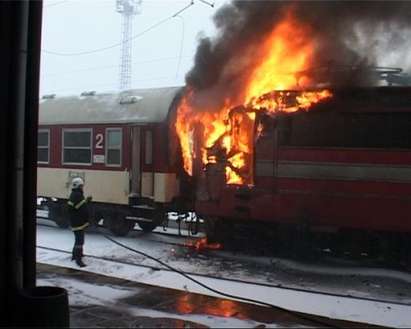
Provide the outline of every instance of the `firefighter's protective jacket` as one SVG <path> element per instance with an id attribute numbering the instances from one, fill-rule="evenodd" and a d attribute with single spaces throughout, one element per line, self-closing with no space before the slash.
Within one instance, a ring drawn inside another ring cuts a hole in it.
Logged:
<path id="1" fill-rule="evenodd" d="M 82 189 L 72 189 L 68 202 L 68 213 L 71 226 L 73 231 L 81 230 L 85 228 L 89 225 L 89 217 L 88 202 L 83 193 Z"/>

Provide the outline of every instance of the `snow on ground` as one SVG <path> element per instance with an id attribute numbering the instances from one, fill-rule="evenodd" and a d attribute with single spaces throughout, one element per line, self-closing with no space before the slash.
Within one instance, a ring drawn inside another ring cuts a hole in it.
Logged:
<path id="1" fill-rule="evenodd" d="M 88 283 L 73 279 L 71 280 L 63 278 L 55 278 L 51 279 L 37 279 L 37 286 L 47 286 L 51 284 L 54 286 L 64 287 L 69 291 L 70 301 L 70 305 L 78 306 L 89 305 L 106 305 L 118 299 L 124 298 L 136 293 L 136 289 L 120 289 L 108 286 L 97 285 Z"/>
<path id="2" fill-rule="evenodd" d="M 310 264 L 288 259 L 261 257 L 257 258 L 252 256 L 234 255 L 232 253 L 219 251 L 218 254 L 221 257 L 226 258 L 231 260 L 235 259 L 243 261 L 245 260 L 264 265 L 270 265 L 279 268 L 296 271 L 303 273 L 327 275 L 339 275 L 350 276 L 354 275 L 359 276 L 381 278 L 388 278 L 403 281 L 407 283 L 411 283 L 411 273 L 402 272 L 383 268 L 370 268 L 360 267 L 352 262 L 346 262 L 349 264 L 344 267 L 339 264 L 334 263 L 332 267 L 329 265 Z M 407 302 L 411 304 L 411 299 Z"/>
<path id="3" fill-rule="evenodd" d="M 294 310 L 344 320 L 363 322 L 386 326 L 407 327 L 411 326 L 411 306 L 398 305 L 390 303 L 374 302 L 349 298 L 314 294 L 305 292 L 288 290 L 272 287 L 265 287 L 218 279 L 200 277 L 193 275 L 194 278 L 214 288 L 230 294 L 262 301 Z M 86 234 L 85 255 L 101 256 L 150 266 L 154 268 L 135 267 L 86 257 L 85 261 L 89 265 L 83 270 L 130 280 L 142 283 L 220 297 L 173 272 L 162 270 L 157 270 L 160 266 L 154 262 L 120 247 L 105 239 L 96 233 Z M 120 242 L 158 258 L 179 269 L 190 272 L 210 274 L 224 278 L 235 278 L 257 282 L 261 281 L 270 276 L 276 276 L 275 267 L 273 272 L 256 278 L 255 273 L 239 262 L 228 263 L 229 267 L 222 266 L 218 259 L 208 259 L 204 256 L 193 257 L 176 247 L 144 239 L 141 235 L 139 239 L 123 238 L 115 238 Z M 47 227 L 38 227 L 37 240 L 38 245 L 71 251 L 73 240 L 72 232 L 65 230 L 59 230 Z M 37 257 L 39 262 L 60 266 L 77 268 L 68 255 L 42 249 L 38 249 Z M 344 286 L 339 289 L 346 289 L 351 287 Z"/>
<path id="4" fill-rule="evenodd" d="M 218 251 L 209 251 L 207 256 L 200 254 L 191 254 L 172 245 L 166 245 L 160 250 L 155 241 L 167 243 L 184 243 L 183 239 L 172 236 L 173 231 L 168 230 L 171 236 L 163 235 L 144 235 L 140 232 L 129 233 L 129 238 L 119 240 L 142 251 L 151 252 L 153 249 L 160 252 L 162 257 L 164 252 L 168 253 L 169 261 L 173 262 L 174 266 L 180 267 L 189 272 L 211 275 L 217 275 L 223 270 L 228 276 L 241 280 L 246 280 L 250 279 L 254 282 L 264 283 L 268 282 L 273 284 L 284 281 L 283 273 L 289 277 L 294 274 L 289 286 L 310 288 L 310 280 L 302 280 L 314 275 L 318 277 L 324 276 L 329 278 L 334 277 L 339 283 L 342 278 L 355 278 L 364 282 L 370 287 L 376 288 L 377 296 L 373 292 L 360 289 L 351 291 L 355 296 L 390 300 L 411 304 L 411 287 L 407 284 L 411 283 L 411 274 L 398 271 L 379 268 L 364 268 L 357 265 L 343 266 L 333 263 L 326 265 L 304 263 L 297 261 L 272 257 L 258 257 L 234 254 L 230 252 Z M 90 248 L 95 256 L 116 257 L 109 249 L 111 244 L 103 239 L 103 246 L 92 241 L 93 244 Z M 382 278 L 386 281 L 386 285 L 390 285 L 396 289 L 397 293 L 393 291 L 382 296 L 378 288 L 384 288 L 379 280 L 372 280 L 372 278 Z M 122 256 L 127 257 L 120 259 L 134 261 L 136 256 L 143 261 L 145 265 L 157 265 L 135 254 L 131 255 L 127 250 Z M 336 288 L 332 286 L 327 287 L 327 291 L 331 293 L 345 294 L 345 286 L 343 292 L 337 284 Z M 402 281 L 409 289 L 409 295 L 399 293 L 405 287 L 401 286 L 395 287 L 395 281 Z M 57 225 L 47 220 L 39 220 L 37 221 L 57 228 Z M 255 272 L 263 273 L 267 267 L 270 271 L 261 279 Z M 72 237 L 68 233 L 67 240 L 62 246 L 70 245 Z M 355 282 L 347 282 L 346 286 L 355 287 Z M 154 240 L 155 248 L 150 243 L 147 247 L 148 240 Z M 88 232 L 87 237 L 97 233 Z M 188 236 L 185 230 L 182 236 Z M 214 257 L 210 265 L 210 256 Z M 89 248 L 89 243 L 87 242 L 85 248 Z M 292 281 L 298 282 L 295 286 Z M 162 233 L 162 228 L 157 229 Z M 243 268 L 246 263 L 248 268 Z M 316 289 L 320 287 L 312 286 Z"/>
<path id="5" fill-rule="evenodd" d="M 261 323 L 250 320 L 242 320 L 232 317 L 220 317 L 208 315 L 180 315 L 162 312 L 153 310 L 141 309 L 132 309 L 131 312 L 136 316 L 145 316 L 155 318 L 159 318 L 164 317 L 176 319 L 184 319 L 184 320 L 202 324 L 211 328 L 256 328 L 263 325 L 265 329 L 266 328 L 276 328 L 280 327 L 274 324 Z M 297 326 L 300 328 L 302 326 Z"/>
<path id="6" fill-rule="evenodd" d="M 278 328 L 275 324 L 257 322 L 252 320 L 240 319 L 233 317 L 222 317 L 210 315 L 194 314 L 176 314 L 168 312 L 153 310 L 139 307 L 131 306 L 122 302 L 121 299 L 133 296 L 138 299 L 139 288 L 127 288 L 116 286 L 98 285 L 85 282 L 75 279 L 71 279 L 55 277 L 47 278 L 37 279 L 37 286 L 58 286 L 67 289 L 69 296 L 69 302 L 71 306 L 88 306 L 101 305 L 107 307 L 124 311 L 137 317 L 144 317 L 161 318 L 178 319 L 201 324 L 213 328 L 255 328 L 262 325 L 267 328 Z"/>

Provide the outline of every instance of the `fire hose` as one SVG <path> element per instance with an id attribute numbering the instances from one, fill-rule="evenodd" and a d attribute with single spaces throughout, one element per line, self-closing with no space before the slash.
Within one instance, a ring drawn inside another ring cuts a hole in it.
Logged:
<path id="1" fill-rule="evenodd" d="M 265 302 L 257 300 L 250 298 L 242 297 L 226 293 L 210 287 L 203 283 L 193 278 L 184 272 L 175 268 L 152 256 L 148 254 L 128 246 L 114 239 L 106 234 L 102 232 L 98 229 L 99 233 L 108 240 L 117 245 L 123 248 L 147 258 L 156 262 L 168 269 L 180 275 L 202 287 L 214 293 L 225 297 L 259 305 L 269 307 L 297 317 L 304 320 L 314 323 L 323 327 L 339 328 L 341 327 L 329 323 L 325 321 L 319 320 L 303 314 L 299 312 L 295 311 Z"/>

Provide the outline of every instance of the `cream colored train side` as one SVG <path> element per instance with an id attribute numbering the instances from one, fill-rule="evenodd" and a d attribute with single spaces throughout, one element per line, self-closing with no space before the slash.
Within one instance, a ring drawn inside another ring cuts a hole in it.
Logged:
<path id="1" fill-rule="evenodd" d="M 85 194 L 93 196 L 93 217 L 97 222 L 101 217 L 112 231 L 119 235 L 125 235 L 136 222 L 146 231 L 150 231 L 162 223 L 166 211 L 179 193 L 179 182 L 176 168 L 169 154 L 169 117 L 183 88 L 177 87 L 132 90 L 123 94 L 108 93 L 102 94 L 91 92 L 79 96 L 57 97 L 49 94 L 40 101 L 38 143 L 38 196 L 43 198 L 50 211 L 50 215 L 60 226 L 67 226 L 64 209 L 66 201 L 71 189 L 70 183 L 74 177 L 82 177 L 85 182 Z"/>

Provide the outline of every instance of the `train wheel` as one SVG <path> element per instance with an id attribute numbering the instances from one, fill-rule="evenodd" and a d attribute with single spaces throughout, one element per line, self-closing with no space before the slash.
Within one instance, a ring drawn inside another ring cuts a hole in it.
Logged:
<path id="1" fill-rule="evenodd" d="M 94 228 L 98 228 L 99 227 L 99 223 L 103 216 L 101 213 L 96 212 L 90 216 L 89 223 L 90 223 L 90 227 Z"/>
<path id="2" fill-rule="evenodd" d="M 220 219 L 215 217 L 209 217 L 211 218 L 206 218 L 204 219 L 205 223 L 205 229 L 208 243 L 223 243 L 227 244 L 228 243 L 228 239 L 227 232 L 231 232 L 232 228 L 230 227 Z"/>
<path id="3" fill-rule="evenodd" d="M 100 225 L 98 224 L 101 218 L 103 218 L 103 217 L 100 211 L 96 211 L 96 210 L 93 204 L 89 204 L 88 206 L 89 212 L 89 222 L 91 227 L 94 228 L 96 228 Z"/>
<path id="4" fill-rule="evenodd" d="M 217 227 L 216 229 L 217 223 L 217 219 L 213 218 L 205 218 L 205 231 L 207 238 L 208 243 L 211 243 L 218 242 L 217 239 Z"/>
<path id="5" fill-rule="evenodd" d="M 411 235 L 409 234 L 404 234 L 402 238 L 402 256 L 403 262 L 407 271 L 410 272 L 411 272 Z"/>
<path id="6" fill-rule="evenodd" d="M 315 252 L 313 235 L 310 229 L 309 224 L 304 223 L 297 226 L 294 233 L 293 246 L 293 255 L 298 259 L 303 259 L 309 261 L 315 260 L 316 258 Z"/>
<path id="7" fill-rule="evenodd" d="M 107 213 L 104 217 L 104 223 L 105 225 L 114 235 L 119 236 L 126 236 L 129 232 L 134 226 L 134 222 L 132 221 L 126 220 L 124 217 L 116 215 L 112 213 L 112 214 L 108 215 Z"/>
<path id="8" fill-rule="evenodd" d="M 138 225 L 144 232 L 148 233 L 153 231 L 157 226 L 157 224 L 152 222 L 138 222 Z"/>

